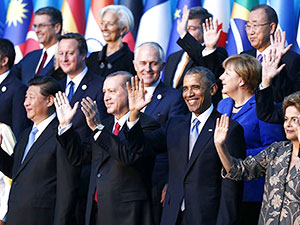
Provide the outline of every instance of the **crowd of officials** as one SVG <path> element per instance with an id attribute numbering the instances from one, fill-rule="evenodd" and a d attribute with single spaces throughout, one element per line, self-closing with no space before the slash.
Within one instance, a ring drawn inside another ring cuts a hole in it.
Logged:
<path id="1" fill-rule="evenodd" d="M 177 43 L 182 49 L 170 55 L 164 63 L 165 56 L 160 44 L 153 42 L 142 43 L 132 53 L 122 38 L 134 27 L 134 17 L 129 9 L 120 5 L 110 5 L 100 10 L 101 30 L 106 44 L 101 51 L 88 54 L 85 37 L 77 33 L 62 33 L 62 13 L 54 7 L 45 7 L 36 11 L 33 26 L 42 49 L 30 52 L 19 63 L 14 64 L 15 57 L 14 46 L 9 40 L 0 39 L 0 172 L 0 225 L 217 225 L 300 225 L 300 156 L 299 149 L 300 125 L 300 55 L 290 50 L 291 46 L 285 46 L 285 33 L 277 29 L 278 19 L 276 12 L 269 5 L 258 5 L 252 8 L 245 29 L 253 49 L 228 58 L 226 50 L 216 45 L 220 37 L 218 23 L 206 9 L 199 7 L 189 8 L 185 6 L 181 17 L 176 24 L 179 37 Z"/>

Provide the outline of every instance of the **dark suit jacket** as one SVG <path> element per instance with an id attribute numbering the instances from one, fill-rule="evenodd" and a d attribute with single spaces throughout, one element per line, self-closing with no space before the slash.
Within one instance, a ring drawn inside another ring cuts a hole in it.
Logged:
<path id="1" fill-rule="evenodd" d="M 283 69 L 272 81 L 273 98 L 275 102 L 282 102 L 284 99 L 284 97 L 296 91 L 300 90 L 300 55 L 290 50 L 286 54 L 282 56 L 279 66 L 283 64 L 287 64 L 286 65 Z M 241 53 L 242 54 L 247 54 L 256 57 L 256 49 L 252 49 Z"/>
<path id="2" fill-rule="evenodd" d="M 172 54 L 168 57 L 165 69 L 164 76 L 164 81 L 167 85 L 172 86 L 174 77 L 177 67 L 177 66 L 181 59 L 183 52 L 187 52 L 190 57 L 191 58 L 184 71 L 184 75 L 187 71 L 187 70 L 195 66 L 202 66 L 207 68 L 211 70 L 215 74 L 216 80 L 218 87 L 218 91 L 213 98 L 214 105 L 223 98 L 221 93 L 222 85 L 219 79 L 220 75 L 225 71 L 222 66 L 222 62 L 228 57 L 227 51 L 223 48 L 219 47 L 218 46 L 214 52 L 204 57 L 202 56 L 202 52 L 205 46 L 203 46 L 187 32 L 187 34 L 183 38 L 179 38 L 177 42 L 178 44 L 183 50 L 176 52 Z M 178 88 L 182 90 L 183 80 L 184 76 L 182 76 L 178 84 Z"/>
<path id="3" fill-rule="evenodd" d="M 29 80 L 33 78 L 35 76 L 35 72 L 42 54 L 43 50 L 39 49 L 31 52 L 26 55 L 25 56 L 19 63 L 14 65 L 11 70 L 12 73 L 21 80 L 22 80 L 24 84 L 28 86 L 28 84 Z M 39 76 L 43 76 L 53 69 L 54 65 L 54 56 L 49 62 L 42 70 Z"/>
<path id="4" fill-rule="evenodd" d="M 72 224 L 70 220 L 73 214 L 74 199 L 76 198 L 77 184 L 79 173 L 78 168 L 71 166 L 64 152 L 61 148 L 56 138 L 58 123 L 57 119 L 54 119 L 37 139 L 30 150 L 23 163 L 21 162 L 31 128 L 28 128 L 22 135 L 20 140 L 15 147 L 12 157 L 1 149 L 0 152 L 0 169 L 3 173 L 12 178 L 12 183 L 8 205 L 7 224 L 14 225 L 31 225 L 35 224 L 52 225 Z"/>
<path id="5" fill-rule="evenodd" d="M 89 69 L 90 70 L 99 75 L 103 77 L 105 77 L 110 74 L 114 72 L 121 71 L 127 71 L 132 74 L 136 74 L 133 64 L 134 55 L 130 50 L 127 44 L 128 43 L 123 43 L 123 47 L 118 51 L 111 55 L 107 57 L 106 58 L 106 54 L 107 44 L 103 47 L 102 51 L 94 52 L 87 58 L 86 63 Z"/>
<path id="6" fill-rule="evenodd" d="M 95 190 L 97 189 L 99 224 L 116 225 L 153 225 L 150 200 L 151 180 L 151 174 L 153 162 L 153 155 L 149 147 L 143 148 L 143 138 L 136 134 L 136 127 L 141 125 L 142 129 L 145 133 L 149 132 L 159 127 L 159 124 L 145 115 L 141 115 L 140 122 L 128 132 L 125 124 L 117 137 L 112 134 L 113 122 L 113 118 L 109 118 L 103 122 L 105 127 L 96 141 L 93 141 L 92 152 L 92 168 L 90 181 L 85 224 L 89 225 L 92 216 L 92 205 L 94 200 Z M 80 152 L 78 148 L 80 142 L 71 129 L 58 138 L 64 147 L 69 150 L 68 155 L 70 160 L 76 165 L 81 164 L 85 157 L 88 157 L 85 152 Z M 124 139 L 132 141 L 129 145 Z"/>
<path id="7" fill-rule="evenodd" d="M 13 132 L 18 140 L 20 135 L 24 130 L 24 129 L 30 126 L 31 122 L 27 118 L 25 109 L 24 105 L 24 101 L 27 87 L 11 73 L 4 80 L 0 85 L 0 122 L 4 123 L 10 126 Z"/>
<path id="8" fill-rule="evenodd" d="M 213 137 L 215 127 L 216 119 L 221 116 L 215 109 L 205 124 L 196 142 L 190 159 L 188 161 L 190 127 L 191 121 L 191 115 L 183 117 L 173 118 L 169 121 L 165 132 L 161 129 L 152 133 L 150 139 L 156 143 L 158 142 L 163 146 L 163 140 L 166 136 L 166 141 L 169 159 L 169 178 L 168 187 L 165 199 L 162 218 L 161 225 L 175 225 L 181 206 L 183 198 L 185 199 L 185 212 L 188 225 L 219 225 L 236 224 L 238 216 L 239 204 L 242 199 L 242 183 L 238 183 L 233 181 L 221 178 L 221 170 L 222 166 L 215 147 Z M 236 157 L 240 158 L 244 158 L 245 154 L 245 145 L 242 128 L 236 121 L 231 121 L 228 137 L 226 142 L 230 147 L 230 153 Z"/>

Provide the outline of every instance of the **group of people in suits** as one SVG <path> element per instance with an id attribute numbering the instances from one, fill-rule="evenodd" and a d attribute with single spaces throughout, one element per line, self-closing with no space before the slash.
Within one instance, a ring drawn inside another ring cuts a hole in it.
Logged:
<path id="1" fill-rule="evenodd" d="M 0 170 L 13 179 L 5 219 L 7 224 L 84 224 L 88 225 L 115 224 L 145 225 L 252 224 L 257 222 L 261 203 L 254 205 L 252 214 L 249 205 L 240 210 L 243 197 L 243 182 L 222 178 L 221 172 L 223 160 L 220 146 L 230 146 L 229 151 L 232 157 L 243 159 L 247 155 L 255 155 L 274 141 L 283 139 L 281 127 L 284 113 L 272 101 L 281 102 L 285 96 L 299 89 L 298 81 L 300 56 L 284 46 L 285 38 L 276 29 L 278 22 L 276 12 L 268 5 L 259 5 L 252 9 L 245 27 L 250 43 L 256 49 L 244 53 L 252 56 L 243 55 L 227 58 L 227 50 L 216 46 L 220 35 L 217 21 L 213 23 L 212 16 L 206 9 L 199 7 L 189 9 L 185 6 L 177 27 L 180 37 L 177 43 L 183 49 L 170 55 L 165 65 L 163 51 L 159 44 L 152 42 L 143 43 L 132 53 L 122 39 L 133 27 L 133 15 L 125 6 L 111 5 L 100 10 L 101 28 L 106 44 L 101 51 L 92 53 L 88 58 L 87 42 L 82 35 L 75 33 L 62 34 L 62 13 L 51 6 L 37 10 L 33 26 L 39 41 L 45 47 L 27 54 L 18 64 L 13 65 L 15 55 L 12 44 L 8 40 L 0 39 L 0 101 L 5 106 L 0 108 L 0 121 L 10 126 L 18 141 L 12 156 L 0 150 Z M 213 139 L 216 122 L 224 112 L 231 118 L 229 123 L 221 123 L 229 131 L 217 150 Z M 259 55 L 263 55 L 262 66 L 253 56 L 261 60 Z M 239 62 L 246 67 L 246 71 L 239 69 Z M 231 97 L 221 101 L 223 93 Z M 269 124 L 262 121 L 279 123 L 280 125 Z M 164 67 L 164 80 L 160 79 Z"/>

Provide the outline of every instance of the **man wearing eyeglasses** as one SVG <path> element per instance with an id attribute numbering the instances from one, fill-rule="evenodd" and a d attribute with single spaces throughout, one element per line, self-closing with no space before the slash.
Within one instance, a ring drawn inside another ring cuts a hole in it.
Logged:
<path id="1" fill-rule="evenodd" d="M 279 102 L 283 101 L 284 97 L 300 89 L 299 74 L 297 74 L 300 70 L 300 56 L 296 53 L 290 50 L 286 52 L 288 48 L 284 48 L 285 42 L 285 32 L 282 38 L 280 31 L 275 32 L 278 24 L 278 18 L 276 13 L 274 9 L 267 5 L 261 4 L 263 5 L 258 5 L 252 8 L 249 15 L 248 21 L 245 27 L 247 34 L 249 40 L 254 49 L 243 52 L 241 54 L 247 54 L 251 55 L 255 57 L 261 62 L 263 62 L 263 57 L 269 55 L 271 48 L 276 48 L 277 54 L 285 53 L 282 58 L 279 65 L 285 64 L 284 69 L 272 80 L 268 80 L 268 82 L 263 81 L 260 86 L 261 89 L 265 88 L 270 85 L 271 85 L 274 101 Z"/>
<path id="2" fill-rule="evenodd" d="M 43 45 L 43 49 L 33 51 L 29 53 L 17 64 L 12 68 L 12 72 L 27 85 L 29 80 L 36 76 L 43 76 L 50 72 L 54 67 L 54 56 L 57 49 L 57 35 L 61 33 L 62 27 L 62 16 L 61 12 L 57 9 L 53 7 L 45 7 L 40 9 L 35 12 L 34 23 L 32 27 L 36 33 L 39 43 Z"/>

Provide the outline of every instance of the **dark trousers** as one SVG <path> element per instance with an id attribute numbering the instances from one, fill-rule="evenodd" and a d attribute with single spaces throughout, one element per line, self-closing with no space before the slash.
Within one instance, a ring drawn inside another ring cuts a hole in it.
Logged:
<path id="1" fill-rule="evenodd" d="M 91 216 L 91 220 L 90 225 L 97 225 L 98 223 L 98 211 L 97 202 L 93 201 L 92 211 Z"/>
<path id="2" fill-rule="evenodd" d="M 176 225 L 187 225 L 186 219 L 186 215 L 185 211 L 181 211 L 180 209 L 180 211 L 177 218 Z"/>
<path id="3" fill-rule="evenodd" d="M 238 225 L 257 225 L 258 223 L 259 216 L 261 207 L 261 202 L 242 202 L 239 219 Z"/>

